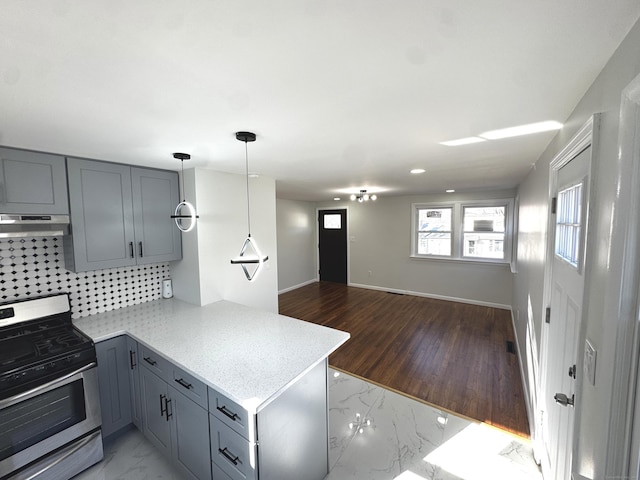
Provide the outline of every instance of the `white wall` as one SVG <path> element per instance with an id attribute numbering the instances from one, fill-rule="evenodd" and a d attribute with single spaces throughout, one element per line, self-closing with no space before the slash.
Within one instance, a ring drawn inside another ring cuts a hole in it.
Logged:
<path id="1" fill-rule="evenodd" d="M 230 260 L 238 255 L 248 232 L 246 202 L 246 180 L 244 176 L 229 174 L 201 168 L 185 171 L 185 181 L 186 199 L 194 201 L 200 218 L 194 231 L 183 234 L 183 260 L 172 265 L 175 297 L 199 305 L 204 305 L 223 299 L 270 311 L 277 312 L 277 260 L 275 181 L 266 177 L 254 178 L 249 181 L 251 208 L 251 233 L 261 249 L 269 258 L 260 274 L 252 283 L 248 281 L 239 265 L 231 265 Z"/>
<path id="2" fill-rule="evenodd" d="M 281 199 L 276 199 L 277 244 L 279 264 L 278 269 L 278 289 L 281 293 L 317 280 L 317 265 L 316 208 L 314 203 Z"/>
<path id="3" fill-rule="evenodd" d="M 379 196 L 377 202 L 328 202 L 319 204 L 318 208 L 337 208 L 347 206 L 350 242 L 349 284 L 365 286 L 401 291 L 509 308 L 512 300 L 512 275 L 508 265 L 483 264 L 453 261 L 410 258 L 411 248 L 411 229 L 412 203 L 444 202 L 501 198 L 513 198 L 515 191 L 480 192 L 471 194 L 451 194 L 411 196 Z"/>
<path id="4" fill-rule="evenodd" d="M 575 393 L 580 406 L 576 411 L 576 437 L 578 442 L 574 458 L 574 471 L 583 478 L 596 479 L 605 478 L 608 434 L 611 418 L 611 399 L 616 330 L 614 312 L 605 312 L 605 305 L 615 303 L 619 292 L 619 269 L 614 267 L 623 252 L 610 248 L 618 233 L 610 230 L 617 200 L 616 181 L 618 173 L 618 126 L 621 92 L 640 72 L 640 22 L 634 27 L 565 123 L 565 127 L 554 139 L 519 188 L 520 210 L 520 223 L 518 273 L 515 277 L 513 303 L 517 319 L 516 326 L 518 342 L 522 348 L 531 339 L 534 353 L 539 351 L 544 308 L 543 298 L 544 262 L 547 228 L 549 163 L 593 113 L 602 112 L 599 150 L 594 151 L 593 172 L 596 182 L 592 197 L 592 213 L 589 238 L 592 255 L 587 266 L 585 325 L 579 341 L 581 347 L 587 337 L 598 350 L 596 380 L 595 387 L 583 381 L 581 390 Z M 582 375 L 582 348 L 577 362 L 578 376 Z M 526 387 L 535 396 L 535 383 L 528 379 Z M 540 360 L 523 358 L 524 362 Z"/>

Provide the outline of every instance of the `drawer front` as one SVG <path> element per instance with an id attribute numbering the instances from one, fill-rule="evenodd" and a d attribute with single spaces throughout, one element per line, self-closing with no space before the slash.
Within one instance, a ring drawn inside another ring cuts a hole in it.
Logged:
<path id="1" fill-rule="evenodd" d="M 211 449 L 211 456 L 213 463 L 234 480 L 254 480 L 257 478 L 256 471 L 256 450 L 254 445 L 249 442 L 225 424 L 212 417 L 210 421 Z"/>
<path id="2" fill-rule="evenodd" d="M 142 345 L 139 345 L 139 361 L 141 365 L 157 375 L 167 382 L 173 384 L 172 377 L 172 366 L 170 362 L 152 350 Z"/>
<path id="3" fill-rule="evenodd" d="M 180 368 L 174 366 L 172 369 L 172 380 L 171 385 L 177 390 L 195 402 L 206 410 L 208 408 L 207 395 L 207 388 L 205 384 Z"/>
<path id="4" fill-rule="evenodd" d="M 246 439 L 255 441 L 255 438 L 250 438 L 249 426 L 254 420 L 254 416 L 249 414 L 245 409 L 225 396 L 210 388 L 209 391 L 209 411 L 215 415 L 221 421 L 244 437 Z"/>

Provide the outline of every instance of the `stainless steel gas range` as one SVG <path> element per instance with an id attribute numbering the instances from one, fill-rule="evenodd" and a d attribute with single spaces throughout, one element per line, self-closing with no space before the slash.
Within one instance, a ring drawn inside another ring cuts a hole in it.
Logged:
<path id="1" fill-rule="evenodd" d="M 92 341 L 72 325 L 68 294 L 55 295 L 0 305 L 0 480 L 66 480 L 99 461 L 103 458 L 100 410 L 95 347 Z"/>

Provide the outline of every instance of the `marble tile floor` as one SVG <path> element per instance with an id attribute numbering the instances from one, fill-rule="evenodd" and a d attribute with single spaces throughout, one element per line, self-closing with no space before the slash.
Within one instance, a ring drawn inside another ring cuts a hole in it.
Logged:
<path id="1" fill-rule="evenodd" d="M 485 425 L 467 420 L 410 399 L 347 374 L 330 369 L 330 473 L 324 480 L 541 480 L 542 476 L 534 461 L 529 441 Z M 74 480 L 143 480 L 152 479 L 183 480 L 183 478 L 135 428 L 105 444 L 105 460 L 77 476 Z"/>

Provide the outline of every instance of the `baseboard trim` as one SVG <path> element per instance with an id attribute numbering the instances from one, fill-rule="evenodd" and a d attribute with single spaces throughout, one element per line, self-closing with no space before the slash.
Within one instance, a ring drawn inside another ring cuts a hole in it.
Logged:
<path id="1" fill-rule="evenodd" d="M 317 279 L 313 279 L 284 289 L 278 291 L 278 295 L 303 287 L 310 284 L 318 282 L 318 280 Z"/>
<path id="2" fill-rule="evenodd" d="M 404 290 L 376 286 L 363 284 L 349 283 L 349 286 L 393 293 L 409 295 L 430 298 L 455 302 L 489 307 L 507 310 L 511 311 L 512 309 L 510 305 L 501 304 L 492 302 L 488 302 L 470 299 L 433 294 Z"/>
<path id="3" fill-rule="evenodd" d="M 532 439 L 534 435 L 535 419 L 532 406 L 530 402 L 530 393 L 527 387 L 527 382 L 526 373 L 524 369 L 523 355 L 518 338 L 515 320 L 515 316 L 512 307 L 510 311 L 516 347 L 516 351 L 518 360 L 521 377 L 521 382 L 525 401 L 525 405 L 529 426 L 530 435 Z"/>

